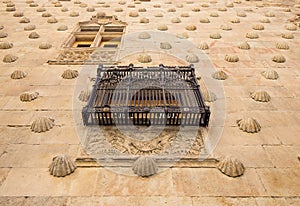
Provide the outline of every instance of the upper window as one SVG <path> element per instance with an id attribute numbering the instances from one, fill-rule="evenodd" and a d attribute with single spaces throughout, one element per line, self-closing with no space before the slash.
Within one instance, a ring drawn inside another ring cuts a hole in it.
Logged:
<path id="1" fill-rule="evenodd" d="M 114 17 L 106 17 L 96 21 L 99 19 L 93 19 L 88 22 L 82 22 L 78 24 L 74 31 L 65 43 L 63 47 L 76 48 L 94 48 L 98 47 L 105 48 L 119 48 L 121 43 L 122 36 L 125 32 L 126 24 L 123 22 L 119 21 Z M 104 18 L 106 22 L 102 22 Z"/>

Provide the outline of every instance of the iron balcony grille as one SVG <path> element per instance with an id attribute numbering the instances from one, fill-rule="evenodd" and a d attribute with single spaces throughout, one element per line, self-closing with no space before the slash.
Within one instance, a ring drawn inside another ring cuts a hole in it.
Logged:
<path id="1" fill-rule="evenodd" d="M 82 110 L 82 116 L 84 125 L 112 125 L 116 124 L 123 125 L 127 125 L 131 124 L 138 125 L 177 125 L 208 126 L 210 114 L 210 108 L 206 106 L 198 84 L 196 79 L 193 65 L 187 66 L 169 66 L 159 65 L 159 67 L 135 67 L 131 64 L 128 66 L 120 66 L 116 67 L 99 65 L 97 72 L 97 76 L 88 104 Z"/>

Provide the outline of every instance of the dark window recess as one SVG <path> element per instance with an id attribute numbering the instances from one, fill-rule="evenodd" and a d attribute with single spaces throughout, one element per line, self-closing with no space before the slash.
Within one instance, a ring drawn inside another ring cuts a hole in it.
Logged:
<path id="1" fill-rule="evenodd" d="M 118 48 L 118 45 L 116 44 L 104 44 L 104 46 L 102 47 L 107 48 Z"/>
<path id="2" fill-rule="evenodd" d="M 92 45 L 88 44 L 78 44 L 77 47 L 81 47 L 79 48 L 84 47 L 90 47 Z"/>
<path id="3" fill-rule="evenodd" d="M 114 27 L 110 28 L 109 27 L 105 27 L 104 32 L 123 32 L 124 28 L 122 27 L 118 28 Z"/>

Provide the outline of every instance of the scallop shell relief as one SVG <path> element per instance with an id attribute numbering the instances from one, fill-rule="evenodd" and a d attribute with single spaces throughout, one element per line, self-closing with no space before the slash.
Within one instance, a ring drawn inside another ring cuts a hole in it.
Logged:
<path id="1" fill-rule="evenodd" d="M 199 60 L 198 56 L 197 56 L 194 54 L 188 54 L 186 57 L 187 62 L 191 63 L 195 63 L 199 62 Z"/>
<path id="2" fill-rule="evenodd" d="M 30 102 L 37 98 L 38 98 L 39 93 L 37 92 L 30 93 L 26 92 L 20 95 L 20 101 L 25 102 Z"/>
<path id="3" fill-rule="evenodd" d="M 228 76 L 224 71 L 220 70 L 218 71 L 213 74 L 212 75 L 213 78 L 219 80 L 224 80 L 228 78 Z"/>
<path id="4" fill-rule="evenodd" d="M 143 157 L 139 157 L 134 163 L 132 169 L 134 173 L 142 177 L 148 177 L 157 173 L 158 169 L 158 167 L 154 159 L 150 157 L 142 156 Z"/>
<path id="5" fill-rule="evenodd" d="M 279 77 L 278 73 L 274 70 L 270 69 L 268 70 L 267 70 L 261 73 L 263 77 L 264 76 L 266 79 L 275 80 L 279 78 Z"/>
<path id="6" fill-rule="evenodd" d="M 265 91 L 258 91 L 251 93 L 251 95 L 250 95 L 252 99 L 256 100 L 254 101 L 265 102 L 269 102 L 271 99 L 270 95 Z"/>
<path id="7" fill-rule="evenodd" d="M 142 54 L 138 56 L 137 60 L 141 63 L 150 63 L 152 60 L 151 56 L 147 54 Z"/>
<path id="8" fill-rule="evenodd" d="M 76 167 L 75 163 L 69 157 L 65 155 L 59 155 L 54 157 L 50 166 L 49 165 L 49 170 L 50 174 L 56 177 L 63 177 L 72 173 L 75 171 Z"/>
<path id="9" fill-rule="evenodd" d="M 225 158 L 218 163 L 217 168 L 224 174 L 230 177 L 237 177 L 243 175 L 245 170 L 244 166 L 239 160 L 232 158 L 228 156 L 228 157 Z"/>
<path id="10" fill-rule="evenodd" d="M 39 133 L 48 131 L 54 127 L 54 119 L 47 117 L 40 117 L 36 119 L 31 125 L 31 130 L 36 133 Z"/>
<path id="11" fill-rule="evenodd" d="M 72 70 L 68 69 L 66 70 L 65 70 L 61 76 L 62 78 L 67 79 L 73 79 L 77 77 L 78 75 L 78 71 L 76 70 Z"/>
<path id="12" fill-rule="evenodd" d="M 22 79 L 26 77 L 28 75 L 26 73 L 20 70 L 15 70 L 11 75 L 11 79 Z"/>
<path id="13" fill-rule="evenodd" d="M 87 102 L 89 100 L 90 96 L 90 91 L 88 90 L 82 90 L 79 95 L 78 98 L 79 100 L 83 102 Z"/>
<path id="14" fill-rule="evenodd" d="M 261 127 L 257 120 L 253 118 L 247 118 L 245 119 L 240 119 L 236 121 L 237 123 L 237 124 L 242 131 L 249 133 L 256 133 L 260 131 L 261 129 Z"/>

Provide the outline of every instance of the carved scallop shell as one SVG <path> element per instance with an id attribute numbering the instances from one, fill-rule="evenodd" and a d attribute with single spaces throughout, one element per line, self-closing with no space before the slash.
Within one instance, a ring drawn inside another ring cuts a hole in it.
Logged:
<path id="1" fill-rule="evenodd" d="M 203 95 L 204 101 L 209 102 L 213 102 L 217 100 L 217 98 L 216 94 L 215 94 L 212 92 L 210 92 L 206 89 L 202 90 L 204 91 L 201 90 L 201 91 Z"/>
<path id="2" fill-rule="evenodd" d="M 11 75 L 11 79 L 22 79 L 26 77 L 28 75 L 26 73 L 20 70 L 15 70 Z"/>
<path id="3" fill-rule="evenodd" d="M 254 101 L 265 102 L 269 102 L 271 99 L 270 95 L 265 91 L 258 91 L 251 93 L 251 95 L 250 95 L 252 99 L 256 100 Z"/>
<path id="4" fill-rule="evenodd" d="M 289 45 L 285 42 L 276 42 L 275 46 L 276 46 L 277 49 L 281 49 L 288 50 L 289 49 Z"/>
<path id="5" fill-rule="evenodd" d="M 213 12 L 209 14 L 211 15 L 209 16 L 214 17 L 219 17 L 219 14 L 217 12 Z"/>
<path id="6" fill-rule="evenodd" d="M 126 1 L 124 0 L 122 0 L 118 2 L 118 4 L 123 5 L 127 4 L 126 3 Z"/>
<path id="7" fill-rule="evenodd" d="M 181 17 L 185 17 L 185 18 L 190 16 L 189 13 L 183 13 L 182 12 Z"/>
<path id="8" fill-rule="evenodd" d="M 9 49 L 13 47 L 13 43 L 11 43 L 6 41 L 4 42 L 0 42 L 0 49 Z"/>
<path id="9" fill-rule="evenodd" d="M 157 13 L 153 16 L 158 17 L 162 17 L 165 16 L 161 13 Z"/>
<path id="10" fill-rule="evenodd" d="M 161 31 L 167 31 L 168 29 L 167 25 L 163 24 L 159 24 L 161 25 L 158 25 L 157 29 Z"/>
<path id="11" fill-rule="evenodd" d="M 226 12 L 227 10 L 227 8 L 225 7 L 221 7 L 217 9 L 219 10 L 218 11 Z"/>
<path id="12" fill-rule="evenodd" d="M 143 157 L 139 157 L 134 163 L 132 169 L 134 173 L 142 177 L 148 177 L 157 173 L 158 169 L 158 167 L 155 161 L 152 157 L 142 156 Z"/>
<path id="13" fill-rule="evenodd" d="M 78 71 L 76 70 L 66 69 L 68 70 L 65 70 L 61 76 L 62 78 L 67 79 L 73 79 L 77 77 L 78 77 Z"/>
<path id="14" fill-rule="evenodd" d="M 239 57 L 236 55 L 225 55 L 225 60 L 228 62 L 238 62 L 239 61 Z"/>
<path id="15" fill-rule="evenodd" d="M 0 32 L 0 38 L 5 38 L 9 35 L 8 34 L 4 32 Z"/>
<path id="16" fill-rule="evenodd" d="M 226 157 L 218 163 L 217 168 L 224 174 L 230 177 L 237 177 L 243 175 L 243 174 L 245 170 L 244 166 L 239 160 L 231 158 L 231 157 L 228 156 Z"/>
<path id="17" fill-rule="evenodd" d="M 147 32 L 141 32 L 138 36 L 139 39 L 147 39 L 151 38 L 151 35 Z"/>
<path id="18" fill-rule="evenodd" d="M 266 79 L 275 80 L 279 78 L 279 77 L 278 73 L 274 70 L 270 69 L 268 70 L 267 70 L 261 73 L 263 77 L 264 76 Z"/>
<path id="19" fill-rule="evenodd" d="M 293 39 L 294 37 L 295 36 L 291 33 L 284 33 L 280 36 L 282 36 L 282 38 L 289 39 Z"/>
<path id="20" fill-rule="evenodd" d="M 17 56 L 10 54 L 8 54 L 3 57 L 3 62 L 6 63 L 10 63 L 14 62 L 19 58 Z"/>
<path id="21" fill-rule="evenodd" d="M 176 7 L 179 8 L 183 8 L 184 7 L 183 4 L 179 3 L 181 4 L 177 4 Z"/>
<path id="22" fill-rule="evenodd" d="M 195 7 L 191 9 L 193 10 L 191 11 L 196 12 L 200 12 L 200 8 L 199 7 Z"/>
<path id="23" fill-rule="evenodd" d="M 174 23 L 181 23 L 181 22 L 180 18 L 176 17 L 175 17 L 171 19 L 171 22 Z"/>
<path id="24" fill-rule="evenodd" d="M 185 32 L 177 34 L 176 33 L 176 37 L 182 39 L 188 39 L 189 37 L 189 35 Z"/>
<path id="25" fill-rule="evenodd" d="M 190 31 L 194 31 L 198 28 L 194 25 L 189 25 L 185 27 L 186 30 Z"/>
<path id="26" fill-rule="evenodd" d="M 16 11 L 16 8 L 14 7 L 7 7 L 6 10 L 7 12 L 11 12 Z"/>
<path id="27" fill-rule="evenodd" d="M 246 17 L 247 16 L 246 13 L 241 11 L 242 12 L 238 12 L 237 15 L 237 16 L 242 17 Z"/>
<path id="28" fill-rule="evenodd" d="M 53 15 L 51 13 L 47 12 L 46 12 L 42 14 L 42 17 L 51 17 Z"/>
<path id="29" fill-rule="evenodd" d="M 218 71 L 217 71 L 214 73 L 212 75 L 213 78 L 219 80 L 224 80 L 228 78 L 228 76 L 224 71 L 220 70 Z"/>
<path id="30" fill-rule="evenodd" d="M 52 46 L 50 43 L 44 42 L 39 45 L 39 49 L 50 49 Z"/>
<path id="31" fill-rule="evenodd" d="M 102 11 L 98 12 L 97 11 L 96 17 L 98 18 L 102 18 L 106 16 L 106 13 Z"/>
<path id="32" fill-rule="evenodd" d="M 238 48 L 245 50 L 249 50 L 251 48 L 248 42 L 243 42 L 239 44 Z"/>
<path id="33" fill-rule="evenodd" d="M 134 4 L 130 4 L 126 7 L 131 8 L 135 8 L 135 5 Z"/>
<path id="34" fill-rule="evenodd" d="M 83 102 L 87 102 L 89 100 L 90 96 L 90 91 L 88 90 L 82 90 L 79 95 L 78 98 L 79 100 Z"/>
<path id="35" fill-rule="evenodd" d="M 131 11 L 129 14 L 130 17 L 138 17 L 139 15 L 137 11 Z"/>
<path id="36" fill-rule="evenodd" d="M 144 17 L 140 19 L 140 23 L 149 23 L 149 19 Z"/>
<path id="37" fill-rule="evenodd" d="M 288 24 L 290 25 L 286 25 L 285 28 L 286 29 L 292 31 L 296 31 L 297 30 L 297 26 L 293 24 Z"/>
<path id="38" fill-rule="evenodd" d="M 95 8 L 93 7 L 89 7 L 85 10 L 88 12 L 94 12 L 95 10 Z"/>
<path id="39" fill-rule="evenodd" d="M 273 61 L 277 63 L 284 63 L 286 60 L 284 56 L 282 55 L 276 55 L 272 58 L 272 62 Z"/>
<path id="40" fill-rule="evenodd" d="M 62 4 L 59 2 L 58 2 L 53 6 L 56 7 L 62 7 Z"/>
<path id="41" fill-rule="evenodd" d="M 115 12 L 123 12 L 123 9 L 121 8 L 115 8 Z"/>
<path id="42" fill-rule="evenodd" d="M 270 20 L 268 18 L 264 18 L 259 21 L 262 23 L 270 23 Z"/>
<path id="43" fill-rule="evenodd" d="M 31 7 L 38 7 L 38 4 L 36 3 L 32 3 L 28 5 Z"/>
<path id="44" fill-rule="evenodd" d="M 82 2 L 79 6 L 82 8 L 86 8 L 88 5 L 87 4 Z M 106 4 L 102 5 L 102 7 L 110 7 L 110 5 L 109 4 Z"/>
<path id="45" fill-rule="evenodd" d="M 237 4 L 241 4 L 243 2 L 240 0 L 234 0 L 233 2 Z"/>
<path id="46" fill-rule="evenodd" d="M 264 26 L 261 24 L 256 24 L 254 25 L 253 25 L 252 29 L 257 30 L 264 30 Z"/>
<path id="47" fill-rule="evenodd" d="M 152 60 L 151 56 L 147 54 L 140 54 L 137 59 L 139 62 L 144 63 L 150 63 Z"/>
<path id="48" fill-rule="evenodd" d="M 240 19 L 238 18 L 234 18 L 229 21 L 232 23 L 240 23 Z"/>
<path id="49" fill-rule="evenodd" d="M 33 121 L 33 123 L 31 125 L 31 130 L 34 132 L 39 133 L 48 131 L 54 127 L 54 119 L 47 117 L 40 117 Z"/>
<path id="50" fill-rule="evenodd" d="M 24 16 L 23 12 L 18 12 L 18 11 L 14 13 L 13 16 L 14 17 L 23 17 Z"/>
<path id="51" fill-rule="evenodd" d="M 252 39 L 256 39 L 260 37 L 259 36 L 256 32 L 250 32 L 246 33 L 246 38 Z"/>
<path id="52" fill-rule="evenodd" d="M 209 47 L 207 43 L 205 42 L 201 42 L 198 46 L 198 48 L 202 50 L 206 50 L 210 48 Z"/>
<path id="53" fill-rule="evenodd" d="M 220 28 L 223 30 L 228 31 L 232 30 L 232 27 L 230 25 L 226 24 L 225 25 L 221 25 Z"/>
<path id="54" fill-rule="evenodd" d="M 78 17 L 79 16 L 79 12 L 73 11 L 71 11 L 69 15 L 71 17 Z"/>
<path id="55" fill-rule="evenodd" d="M 139 7 L 138 12 L 145 12 L 148 11 L 144 8 L 140 8 Z"/>
<path id="56" fill-rule="evenodd" d="M 161 42 L 160 44 L 160 48 L 163 49 L 164 49 L 168 50 L 172 48 L 171 44 L 167 42 Z"/>
<path id="57" fill-rule="evenodd" d="M 194 4 L 194 1 L 186 1 L 187 4 Z"/>
<path id="58" fill-rule="evenodd" d="M 195 63 L 199 62 L 199 59 L 197 55 L 193 54 L 189 54 L 185 56 L 187 57 L 186 58 L 187 62 L 191 63 Z"/>
<path id="59" fill-rule="evenodd" d="M 26 31 L 31 31 L 36 29 L 36 26 L 31 24 L 24 27 L 25 32 Z"/>
<path id="60" fill-rule="evenodd" d="M 35 10 L 38 12 L 42 12 L 46 11 L 46 9 L 42 7 L 40 7 Z"/>
<path id="61" fill-rule="evenodd" d="M 19 23 L 29 23 L 30 21 L 30 19 L 26 17 L 24 17 L 20 19 Z"/>
<path id="62" fill-rule="evenodd" d="M 200 5 L 202 6 L 200 7 L 208 8 L 209 6 L 209 4 L 205 3 L 204 3 Z M 215 3 L 213 2 L 211 1 L 213 1 L 215 0 L 210 1 L 212 2 L 210 3 Z"/>
<path id="63" fill-rule="evenodd" d="M 47 22 L 53 24 L 53 23 L 57 23 L 59 21 L 54 17 L 52 17 L 48 19 Z"/>
<path id="64" fill-rule="evenodd" d="M 30 102 L 37 98 L 38 98 L 39 94 L 40 93 L 36 92 L 30 93 L 26 92 L 20 95 L 20 101 L 25 102 Z"/>
<path id="65" fill-rule="evenodd" d="M 31 39 L 36 39 L 40 37 L 40 36 L 37 32 L 34 32 L 30 33 L 28 37 Z"/>
<path id="66" fill-rule="evenodd" d="M 220 33 L 213 33 L 212 35 L 211 33 L 209 37 L 212 39 L 221 39 L 222 38 Z"/>
<path id="67" fill-rule="evenodd" d="M 176 12 L 176 9 L 174 8 L 170 8 L 166 11 L 169 12 Z"/>
<path id="68" fill-rule="evenodd" d="M 201 18 L 200 21 L 200 23 L 210 23 L 210 20 L 207 18 Z"/>
<path id="69" fill-rule="evenodd" d="M 275 14 L 272 12 L 268 12 L 264 14 L 266 15 L 264 16 L 269 17 L 275 17 Z"/>
<path id="70" fill-rule="evenodd" d="M 66 25 L 62 25 L 58 27 L 57 30 L 58 31 L 64 31 L 68 30 L 68 26 Z"/>
<path id="71" fill-rule="evenodd" d="M 226 7 L 230 8 L 234 7 L 234 6 L 233 2 L 227 2 L 226 5 Z"/>
<path id="72" fill-rule="evenodd" d="M 159 4 L 154 4 L 153 7 L 156 8 L 161 8 L 161 5 Z"/>
<path id="73" fill-rule="evenodd" d="M 6 7 L 15 7 L 15 4 L 12 2 L 7 2 Z"/>
<path id="74" fill-rule="evenodd" d="M 65 7 L 64 6 L 61 10 L 61 12 L 65 12 L 69 11 L 69 9 Z"/>
<path id="75" fill-rule="evenodd" d="M 236 121 L 236 122 L 239 127 L 239 129 L 245 132 L 250 133 L 256 133 L 260 131 L 261 129 L 261 127 L 257 120 L 253 118 L 248 118 L 244 119 L 240 119 Z"/>
<path id="76" fill-rule="evenodd" d="M 75 171 L 76 167 L 75 163 L 69 157 L 65 155 L 58 155 L 53 158 L 52 162 L 49 167 L 49 170 L 50 174 L 56 177 L 63 177 L 72 173 Z"/>

